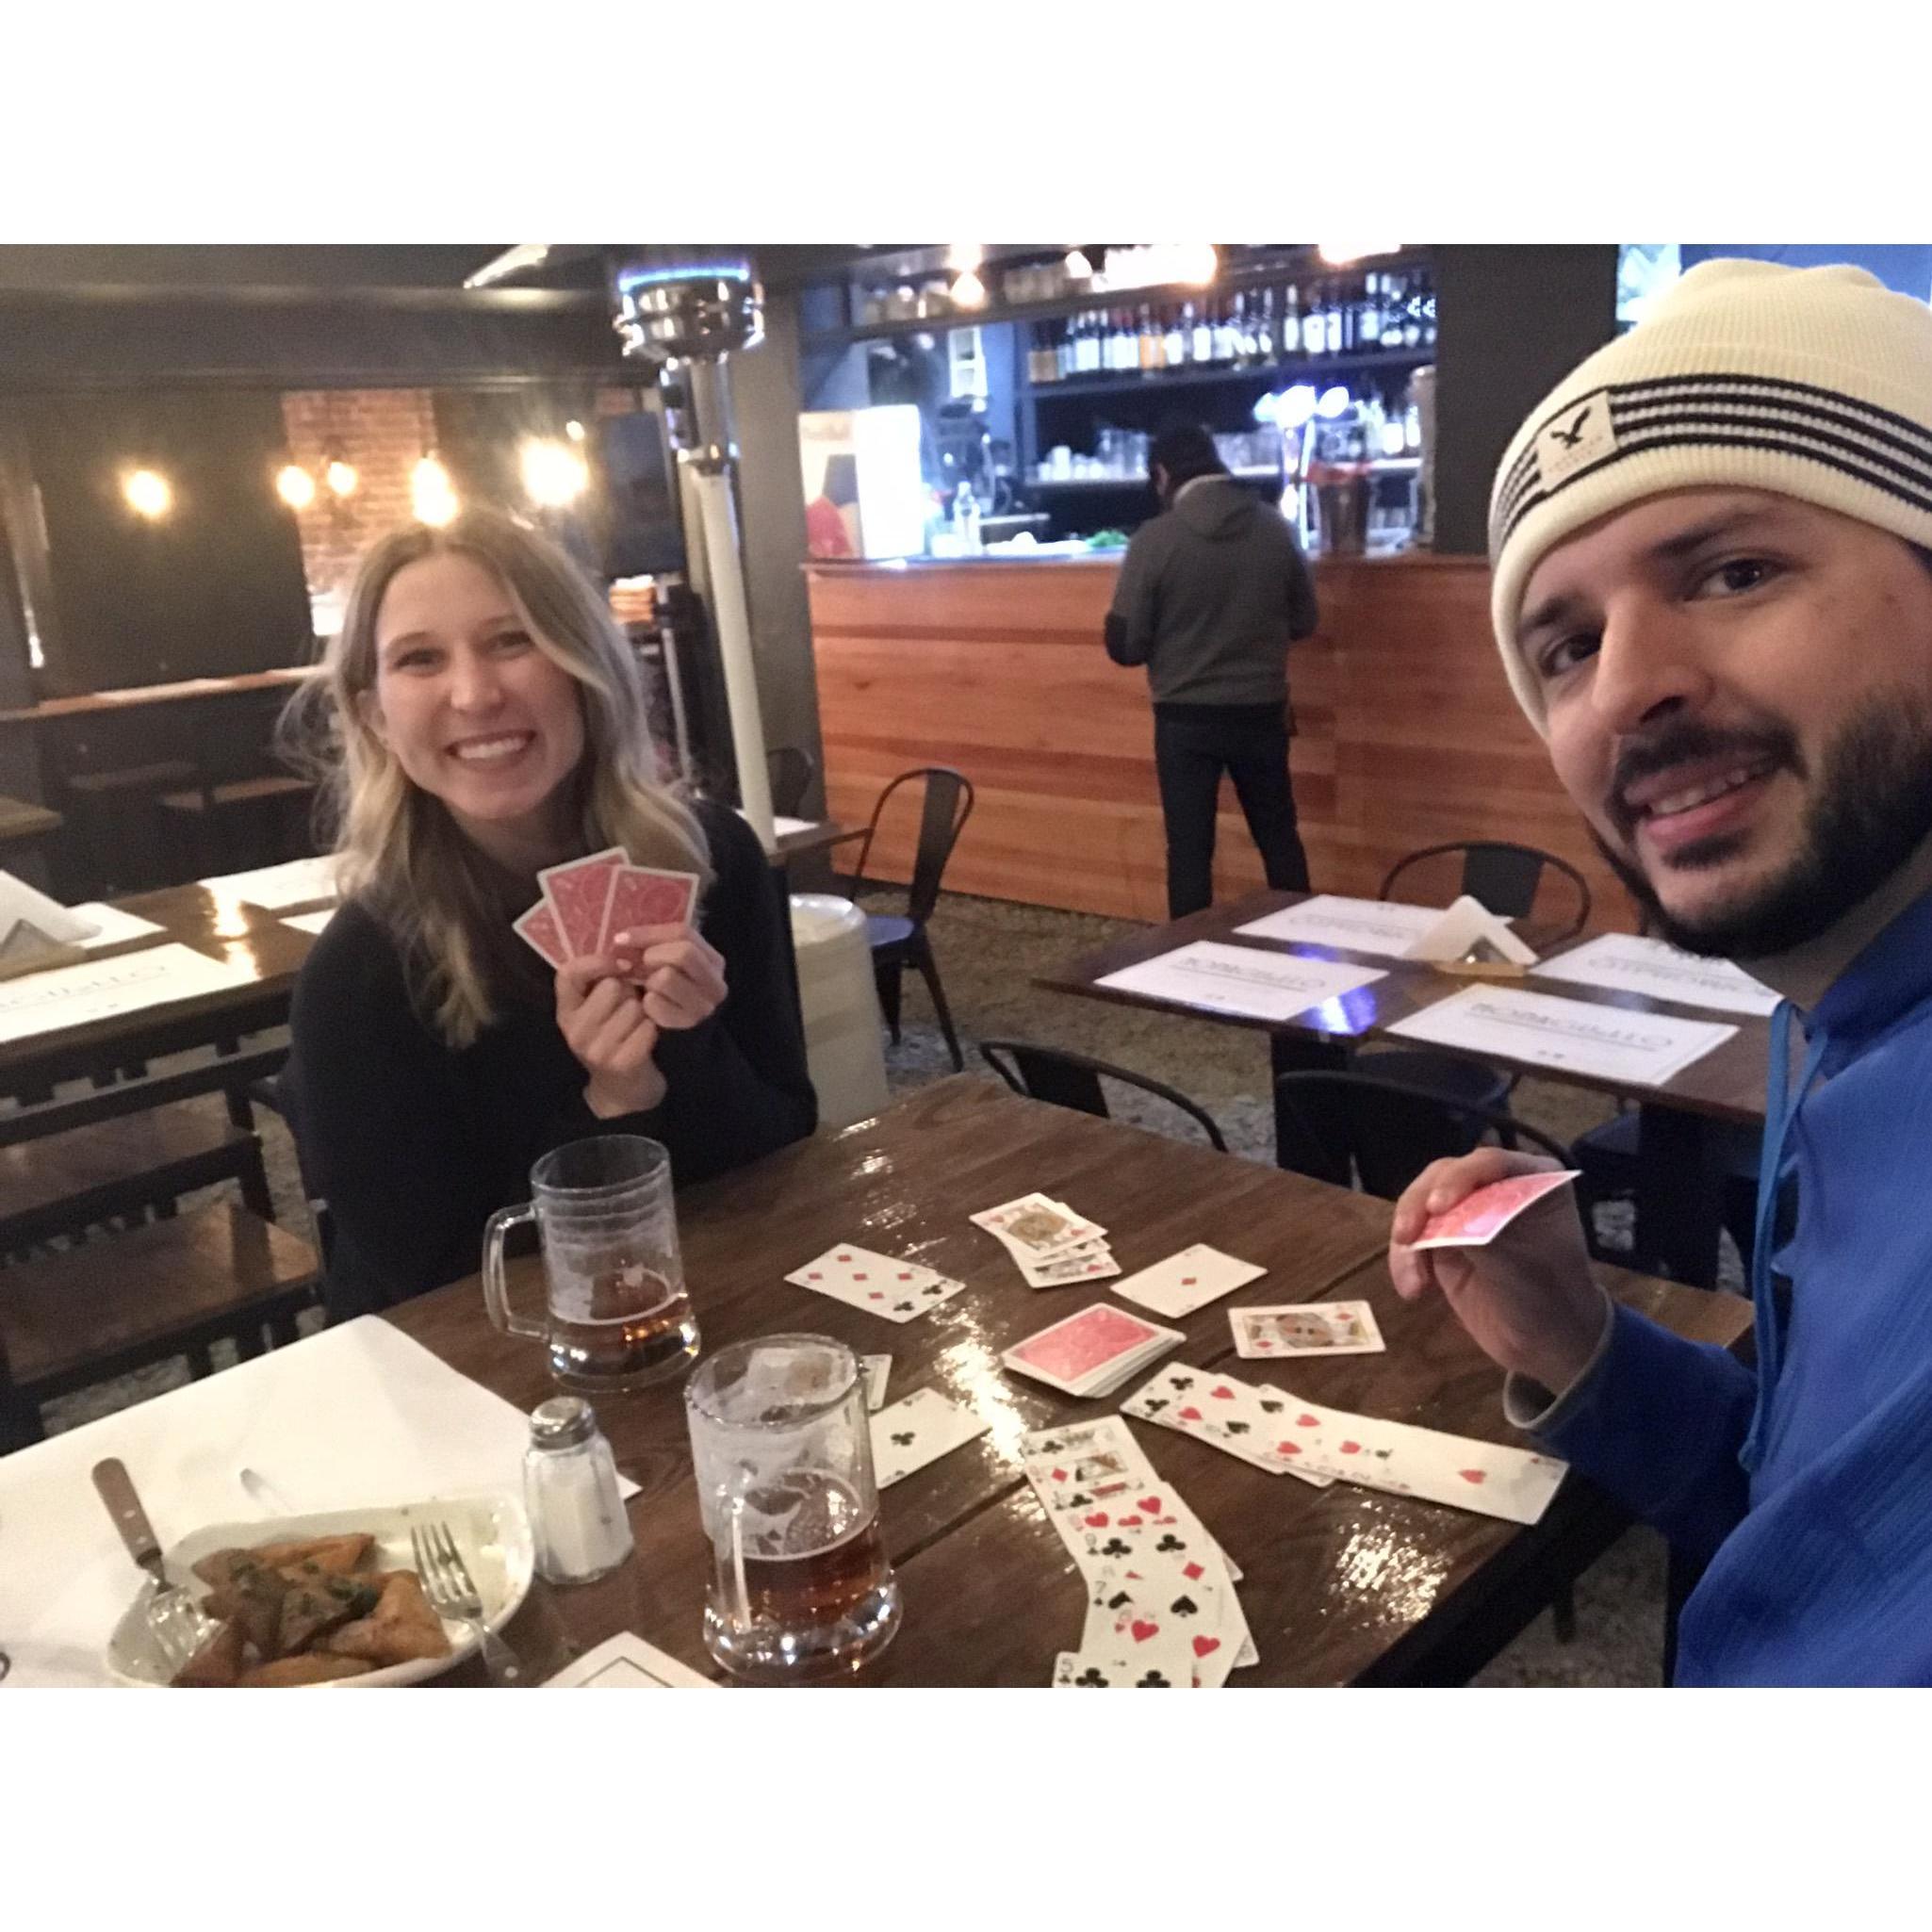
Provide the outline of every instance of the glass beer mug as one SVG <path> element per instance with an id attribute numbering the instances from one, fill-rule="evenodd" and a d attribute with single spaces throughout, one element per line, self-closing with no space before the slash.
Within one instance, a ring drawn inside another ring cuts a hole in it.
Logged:
<path id="1" fill-rule="evenodd" d="M 782 1683 L 856 1670 L 891 1642 L 903 1618 L 900 1586 L 887 1560 L 880 1526 L 862 1371 L 851 1351 L 834 1339 L 808 1334 L 778 1334 L 729 1346 L 706 1360 L 688 1384 L 685 1396 L 703 1526 L 713 1548 L 714 1564 L 705 1614 L 705 1642 L 714 1660 L 737 1676 Z"/>
<path id="2" fill-rule="evenodd" d="M 570 1142 L 541 1158 L 531 1171 L 532 1203 L 493 1213 L 485 1230 L 483 1278 L 489 1318 L 500 1332 L 546 1341 L 555 1380 L 567 1387 L 602 1392 L 638 1387 L 679 1369 L 698 1354 L 699 1331 L 685 1287 L 677 1235 L 669 1154 L 662 1144 L 643 1137 L 618 1135 Z M 521 1319 L 510 1309 L 504 1266 L 504 1239 L 511 1227 L 533 1220 L 539 1231 L 547 1286 L 546 1318 L 538 1323 Z"/>

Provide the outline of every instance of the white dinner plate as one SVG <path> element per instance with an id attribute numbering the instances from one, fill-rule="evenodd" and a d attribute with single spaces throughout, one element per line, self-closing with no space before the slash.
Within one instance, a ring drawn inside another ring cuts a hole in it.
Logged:
<path id="1" fill-rule="evenodd" d="M 217 1550 L 363 1531 L 375 1537 L 375 1567 L 416 1569 L 410 1531 L 418 1525 L 447 1524 L 481 1596 L 485 1623 L 499 1631 L 522 1604 L 532 1580 L 534 1549 L 521 1502 L 505 1494 L 488 1494 L 221 1524 L 198 1530 L 164 1551 L 169 1579 L 184 1582 L 200 1596 L 207 1589 L 191 1573 L 191 1564 Z M 172 1674 L 148 1634 L 143 1613 L 145 1587 L 130 1604 L 109 1640 L 106 1660 L 112 1674 L 123 1683 L 165 1687 Z M 452 1651 L 449 1658 L 414 1660 L 309 1688 L 352 1688 L 409 1684 L 441 1674 L 475 1651 L 477 1640 L 460 1621 L 444 1618 Z"/>

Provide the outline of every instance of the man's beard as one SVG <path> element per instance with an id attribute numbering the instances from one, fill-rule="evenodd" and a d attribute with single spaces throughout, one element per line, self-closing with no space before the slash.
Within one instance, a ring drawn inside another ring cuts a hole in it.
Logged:
<path id="1" fill-rule="evenodd" d="M 1799 849 L 1782 873 L 1734 902 L 1691 920 L 1672 915 L 1643 871 L 1590 827 L 1591 837 L 1663 939 L 1688 953 L 1734 958 L 1765 958 L 1787 953 L 1823 935 L 1877 890 L 1932 834 L 1932 710 L 1917 696 L 1895 692 L 1869 701 L 1828 746 L 1801 828 Z M 1634 755 L 1635 771 L 1620 770 L 1612 791 L 1618 796 L 1633 776 L 1730 746 L 1723 736 L 1690 728 L 1660 735 L 1656 751 Z M 1743 847 L 1744 837 L 1732 834 L 1698 842 L 1676 854 L 1675 870 L 1700 870 L 1725 862 Z M 1793 739 L 1778 731 L 1762 742 L 1778 752 L 1780 764 L 1804 775 Z"/>

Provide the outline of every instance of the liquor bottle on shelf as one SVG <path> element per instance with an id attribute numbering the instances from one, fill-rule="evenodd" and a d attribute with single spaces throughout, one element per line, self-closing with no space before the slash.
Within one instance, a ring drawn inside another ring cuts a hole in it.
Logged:
<path id="1" fill-rule="evenodd" d="M 1080 373 L 1097 373 L 1102 369 L 1103 349 L 1101 334 L 1102 319 L 1098 314 L 1089 312 L 1082 317 L 1080 341 L 1077 359 Z"/>
<path id="2" fill-rule="evenodd" d="M 1157 370 L 1165 366 L 1165 335 L 1150 305 L 1143 303 L 1140 309 L 1138 343 L 1138 367 L 1143 370 Z"/>
<path id="3" fill-rule="evenodd" d="M 1275 358 L 1277 341 L 1272 289 L 1264 289 L 1261 293 L 1254 323 L 1254 352 L 1256 360 L 1263 365 L 1271 365 Z"/>
<path id="4" fill-rule="evenodd" d="M 1195 364 L 1205 365 L 1214 359 L 1212 328 L 1208 319 L 1208 305 L 1203 302 L 1198 313 L 1190 303 L 1187 312 L 1190 326 L 1191 337 L 1189 361 Z"/>
<path id="5" fill-rule="evenodd" d="M 1213 305 L 1210 336 L 1214 362 L 1226 365 L 1235 359 L 1234 331 L 1228 304 L 1224 302 Z"/>
<path id="6" fill-rule="evenodd" d="M 1047 345 L 1047 331 L 1044 324 L 1035 323 L 1029 326 L 1028 342 L 1028 377 L 1031 384 L 1037 385 L 1051 382 L 1056 378 L 1056 366 L 1053 352 Z"/>
<path id="7" fill-rule="evenodd" d="M 1433 348 L 1437 341 L 1436 303 L 1433 278 L 1425 274 L 1421 279 L 1421 347 Z"/>
<path id="8" fill-rule="evenodd" d="M 1421 344 L 1422 331 L 1420 276 L 1411 278 L 1405 295 L 1402 324 L 1402 343 L 1405 348 L 1416 348 Z"/>
<path id="9" fill-rule="evenodd" d="M 1372 350 L 1380 347 L 1381 328 L 1381 277 L 1375 273 L 1366 276 L 1358 329 L 1358 341 L 1364 350 Z"/>
<path id="10" fill-rule="evenodd" d="M 1076 369 L 1076 352 L 1073 327 L 1072 321 L 1063 321 L 1057 325 L 1057 338 L 1056 344 L 1056 375 L 1059 380 L 1064 380 L 1074 374 Z"/>
<path id="11" fill-rule="evenodd" d="M 1336 285 L 1332 283 L 1328 287 L 1323 314 L 1326 352 L 1331 355 L 1340 354 L 1344 346 L 1344 320 L 1345 303 Z"/>
<path id="12" fill-rule="evenodd" d="M 1183 330 L 1180 314 L 1171 307 L 1167 310 L 1164 341 L 1164 366 L 1173 368 L 1183 367 L 1187 360 L 1187 339 Z"/>
<path id="13" fill-rule="evenodd" d="M 1284 357 L 1293 357 L 1303 353 L 1303 334 L 1298 288 L 1291 283 L 1284 290 L 1282 319 L 1279 340 L 1280 352 Z"/>

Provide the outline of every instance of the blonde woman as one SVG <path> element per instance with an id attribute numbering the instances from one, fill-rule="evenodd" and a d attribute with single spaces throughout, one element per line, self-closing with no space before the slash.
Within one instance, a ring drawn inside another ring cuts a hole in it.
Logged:
<path id="1" fill-rule="evenodd" d="M 345 899 L 305 964 L 294 998 L 289 1086 L 306 1183 L 333 1211 L 330 1306 L 336 1319 L 386 1304 L 476 1270 L 483 1221 L 494 1208 L 526 1198 L 532 1163 L 559 1143 L 602 1132 L 641 1132 L 667 1144 L 680 1186 L 755 1159 L 811 1132 L 817 1119 L 777 896 L 758 840 L 731 810 L 682 802 L 658 780 L 635 663 L 600 597 L 559 548 L 513 518 L 479 508 L 440 530 L 411 526 L 379 542 L 364 559 L 317 693 L 329 712 Z M 636 863 L 693 871 L 703 880 L 695 923 L 614 935 L 610 954 L 575 959 L 553 973 L 511 929 L 538 894 L 538 871 L 616 844 Z"/>

